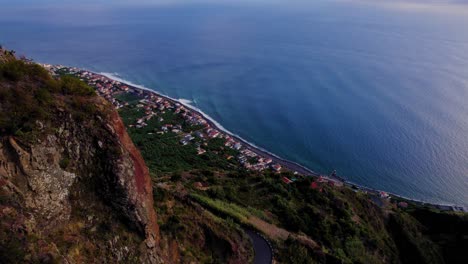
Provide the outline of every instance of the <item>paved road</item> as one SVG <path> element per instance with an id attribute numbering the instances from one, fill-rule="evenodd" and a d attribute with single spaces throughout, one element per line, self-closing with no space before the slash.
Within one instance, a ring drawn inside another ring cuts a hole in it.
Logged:
<path id="1" fill-rule="evenodd" d="M 253 244 L 255 254 L 253 263 L 256 264 L 271 264 L 272 262 L 272 256 L 273 256 L 271 248 L 267 241 L 261 236 L 256 233 L 256 232 L 249 230 L 244 230 L 251 239 Z"/>

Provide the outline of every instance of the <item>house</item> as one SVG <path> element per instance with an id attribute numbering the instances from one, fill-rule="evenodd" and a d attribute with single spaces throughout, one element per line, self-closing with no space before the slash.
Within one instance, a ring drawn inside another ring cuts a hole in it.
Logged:
<path id="1" fill-rule="evenodd" d="M 214 138 L 218 137 L 220 133 L 218 133 L 220 132 L 216 130 L 212 130 L 208 133 L 208 137 L 213 138 Z"/>
<path id="2" fill-rule="evenodd" d="M 398 207 L 403 208 L 407 208 L 408 207 L 408 203 L 401 201 L 403 202 L 399 202 L 398 205 Z"/>
<path id="3" fill-rule="evenodd" d="M 247 158 L 243 155 L 239 155 L 238 158 L 238 159 L 242 165 L 243 164 L 247 161 Z"/>
<path id="4" fill-rule="evenodd" d="M 195 131 L 195 136 L 199 137 L 200 138 L 204 138 L 204 134 L 202 132 L 198 131 L 196 133 Z"/>
<path id="5" fill-rule="evenodd" d="M 289 184 L 293 182 L 293 181 L 286 177 L 282 177 L 282 181 L 287 184 Z"/>
<path id="6" fill-rule="evenodd" d="M 202 155 L 202 154 L 206 153 L 206 150 L 202 149 L 203 148 L 198 147 L 197 151 L 198 149 L 198 155 Z"/>
<path id="7" fill-rule="evenodd" d="M 270 167 L 276 172 L 280 172 L 282 168 L 282 166 L 278 164 L 275 164 Z"/>
<path id="8" fill-rule="evenodd" d="M 328 182 L 329 181 L 322 176 L 319 176 L 318 180 L 316 181 L 320 183 Z"/>
<path id="9" fill-rule="evenodd" d="M 289 184 L 293 183 L 293 181 L 292 181 L 287 177 L 283 177 L 282 180 L 284 183 Z"/>
<path id="10" fill-rule="evenodd" d="M 184 136 L 184 140 L 189 141 L 193 140 L 195 138 L 189 134 L 188 134 Z"/>
<path id="11" fill-rule="evenodd" d="M 379 194 L 381 198 L 389 198 L 389 197 L 388 193 L 384 192 L 385 191 L 380 191 Z"/>

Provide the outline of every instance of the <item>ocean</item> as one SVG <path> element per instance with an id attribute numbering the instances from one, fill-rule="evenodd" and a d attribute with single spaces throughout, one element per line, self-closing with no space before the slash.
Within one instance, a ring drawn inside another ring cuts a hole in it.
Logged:
<path id="1" fill-rule="evenodd" d="M 41 2 L 23 0 L 15 3 L 0 3 L 0 43 L 40 62 L 82 67 L 98 72 L 104 72 L 187 102 L 200 109 L 228 130 L 268 151 L 322 173 L 328 173 L 335 169 L 344 179 L 366 186 L 433 203 L 468 205 L 468 5 L 382 1 L 201 1 L 137 1 L 133 3 L 104 1 L 92 2 L 47 1 Z"/>

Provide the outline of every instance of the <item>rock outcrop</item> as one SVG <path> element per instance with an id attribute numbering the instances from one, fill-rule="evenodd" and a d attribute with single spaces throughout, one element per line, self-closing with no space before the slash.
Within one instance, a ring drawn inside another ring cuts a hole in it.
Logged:
<path id="1" fill-rule="evenodd" d="M 129 263 L 160 263 L 159 250 L 159 229 L 153 205 L 153 192 L 150 175 L 141 155 L 132 142 L 118 114 L 108 102 L 96 96 L 73 96 L 60 94 L 47 100 L 55 100 L 43 115 L 34 120 L 32 129 L 27 134 L 9 131 L 0 127 L 0 254 L 8 262 L 23 262 L 104 263 L 124 262 Z M 35 88 L 34 75 L 0 82 L 0 109 L 3 113 L 0 119 L 15 114 L 14 96 L 7 97 L 9 92 L 16 93 L 28 92 L 36 93 L 41 89 Z M 44 105 L 39 104 L 31 113 L 44 110 Z"/>
<path id="2" fill-rule="evenodd" d="M 125 211 L 127 216 L 136 224 L 140 232 L 145 235 L 146 240 L 145 243 L 151 255 L 151 262 L 156 262 L 156 256 L 153 254 L 159 245 L 159 228 L 157 222 L 156 214 L 153 207 L 153 192 L 151 180 L 148 169 L 140 153 L 135 146 L 127 133 L 123 123 L 117 112 L 112 111 L 110 115 L 110 124 L 105 125 L 109 131 L 118 141 L 123 150 L 123 154 L 115 164 L 114 171 L 117 177 L 119 186 L 115 189 L 121 190 L 124 198 L 123 203 L 114 203 L 115 207 Z"/>

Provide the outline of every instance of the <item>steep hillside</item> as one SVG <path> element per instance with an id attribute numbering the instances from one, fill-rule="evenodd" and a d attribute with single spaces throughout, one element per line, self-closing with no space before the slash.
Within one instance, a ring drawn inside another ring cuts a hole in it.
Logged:
<path id="1" fill-rule="evenodd" d="M 113 97 L 121 107 L 119 111 L 135 144 L 139 147 L 154 177 L 157 196 L 155 200 L 158 216 L 166 222 L 160 227 L 163 241 L 169 240 L 175 234 L 181 255 L 189 255 L 187 248 L 203 250 L 192 237 L 204 237 L 197 227 L 198 222 L 208 222 L 215 214 L 217 222 L 228 226 L 252 228 L 264 234 L 273 246 L 275 260 L 279 263 L 467 263 L 468 255 L 465 249 L 468 242 L 468 214 L 461 212 L 444 212 L 431 205 L 426 206 L 394 197 L 390 199 L 375 193 L 313 177 L 305 177 L 288 172 L 278 173 L 270 171 L 257 172 L 246 170 L 237 165 L 232 157 L 240 155 L 224 145 L 226 141 L 221 138 L 209 139 L 196 138 L 193 142 L 185 145 L 179 142 L 188 134 L 196 135 L 197 127 L 185 122 L 182 114 L 174 110 L 152 110 L 156 118 L 149 119 L 146 126 L 138 127 L 137 122 L 149 114 L 140 103 L 145 96 L 137 92 L 116 90 Z M 163 131 L 168 124 L 182 127 L 183 133 Z M 223 237 L 233 238 L 236 230 L 224 228 Z M 199 215 L 201 210 L 205 218 L 198 217 L 196 221 L 186 221 Z M 207 151 L 202 154 L 196 153 L 199 146 Z M 286 182 L 283 177 L 293 180 Z"/>
<path id="2" fill-rule="evenodd" d="M 153 205 L 153 193 L 148 170 L 140 154 L 131 141 L 119 116 L 107 102 L 96 95 L 92 89 L 80 81 L 71 77 L 65 77 L 59 80 L 54 79 L 40 66 L 23 62 L 2 51 L 0 65 L 0 259 L 2 263 L 109 263 L 121 261 L 127 263 L 157 263 L 162 261 L 158 258 L 159 230 Z"/>
<path id="3" fill-rule="evenodd" d="M 14 54 L 0 49 L 0 263 L 251 263 L 255 256 L 254 245 L 248 234 L 259 232 L 270 243 L 262 249 L 273 254 L 275 263 L 468 263 L 468 214 L 461 212 L 442 212 L 435 206 L 423 205 L 395 197 L 391 198 L 323 178 L 307 177 L 288 171 L 277 172 L 272 170 L 254 171 L 240 166 L 235 159 L 239 152 L 227 147 L 226 139 L 195 136 L 201 126 L 185 121 L 183 114 L 173 108 L 144 106 L 145 94 L 138 90 L 114 88 L 118 85 L 111 80 L 99 80 L 80 70 L 58 66 L 54 72 L 61 78 L 53 78 L 43 67 L 14 58 Z M 95 89 L 104 97 L 120 108 L 118 114 L 106 100 L 95 95 Z M 189 143 L 182 140 L 190 134 L 195 135 Z M 75 77 L 86 79 L 93 89 Z M 261 260 L 269 261 L 272 254 L 256 254 L 268 256 Z M 99 87 L 110 87 L 104 92 Z"/>

